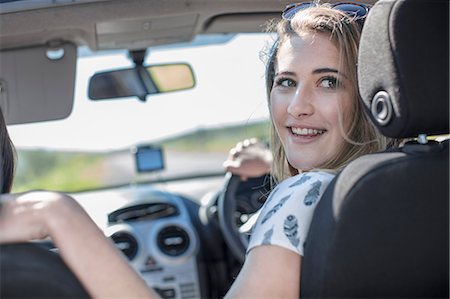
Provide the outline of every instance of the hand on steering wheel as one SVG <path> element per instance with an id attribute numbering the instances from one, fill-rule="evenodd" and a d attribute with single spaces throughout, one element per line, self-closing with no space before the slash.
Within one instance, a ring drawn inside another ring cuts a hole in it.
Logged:
<path id="1" fill-rule="evenodd" d="M 227 160 L 223 164 L 224 168 L 229 172 L 240 177 L 242 181 L 246 181 L 249 178 L 259 177 L 269 173 L 271 168 L 272 158 L 271 153 L 265 144 L 259 141 L 255 138 L 251 138 L 238 143 L 235 147 L 231 149 Z"/>

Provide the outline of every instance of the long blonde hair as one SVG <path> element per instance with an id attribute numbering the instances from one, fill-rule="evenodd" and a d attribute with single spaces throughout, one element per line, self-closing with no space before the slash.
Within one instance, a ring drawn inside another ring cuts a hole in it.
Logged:
<path id="1" fill-rule="evenodd" d="M 270 24 L 268 31 L 277 33 L 277 39 L 270 50 L 266 67 L 266 83 L 268 103 L 270 108 L 270 96 L 274 82 L 277 53 L 279 48 L 285 41 L 294 36 L 306 33 L 319 34 L 325 34 L 329 36 L 331 41 L 336 45 L 340 52 L 341 62 L 350 80 L 357 95 L 352 104 L 352 110 L 349 128 L 345 131 L 341 121 L 340 124 L 342 135 L 345 141 L 333 158 L 321 165 L 317 165 L 316 169 L 321 169 L 336 172 L 340 170 L 351 161 L 362 155 L 386 149 L 385 148 L 393 141 L 381 135 L 368 119 L 364 112 L 357 85 L 357 59 L 359 43 L 361 32 L 361 25 L 343 12 L 332 8 L 327 4 L 321 4 L 315 3 L 310 7 L 297 12 L 292 20 L 282 20 L 277 23 Z M 287 159 L 283 146 L 272 122 L 271 123 L 271 140 L 270 144 L 273 156 L 272 175 L 276 183 L 299 172 L 292 166 Z"/>

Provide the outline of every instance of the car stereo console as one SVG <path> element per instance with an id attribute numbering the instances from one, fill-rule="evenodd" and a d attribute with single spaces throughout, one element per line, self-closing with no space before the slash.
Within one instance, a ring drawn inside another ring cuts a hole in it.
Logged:
<path id="1" fill-rule="evenodd" d="M 190 217 L 182 199 L 170 194 L 156 191 L 146 195 L 146 199 L 131 202 L 108 215 L 109 225 L 105 233 L 111 238 L 119 250 L 123 252 L 132 266 L 150 286 L 164 298 L 201 298 L 200 285 L 197 264 L 197 255 L 199 243 L 196 233 L 191 223 Z"/>

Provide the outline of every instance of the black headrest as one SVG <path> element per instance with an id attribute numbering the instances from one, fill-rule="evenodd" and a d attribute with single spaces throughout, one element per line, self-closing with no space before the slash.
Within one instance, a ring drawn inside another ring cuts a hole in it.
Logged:
<path id="1" fill-rule="evenodd" d="M 420 134 L 436 135 L 449 133 L 449 0 L 443 0 L 379 0 L 370 11 L 364 26 L 360 44 L 358 68 L 358 75 L 360 91 L 363 101 L 368 113 L 382 134 L 386 136 L 399 138 L 416 137 Z"/>

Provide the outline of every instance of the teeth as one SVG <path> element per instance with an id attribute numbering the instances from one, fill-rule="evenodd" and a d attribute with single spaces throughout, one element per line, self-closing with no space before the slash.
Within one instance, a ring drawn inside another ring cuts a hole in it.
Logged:
<path id="1" fill-rule="evenodd" d="M 297 128 L 291 127 L 291 129 L 294 134 L 301 135 L 317 135 L 322 134 L 326 131 L 322 130 L 311 129 L 303 128 Z"/>

